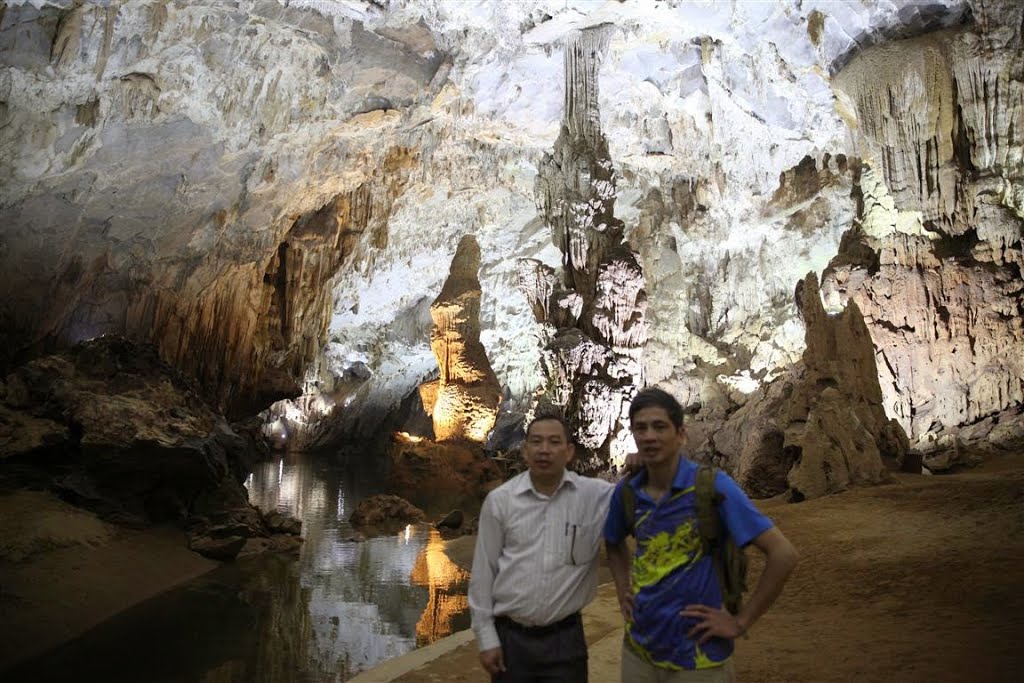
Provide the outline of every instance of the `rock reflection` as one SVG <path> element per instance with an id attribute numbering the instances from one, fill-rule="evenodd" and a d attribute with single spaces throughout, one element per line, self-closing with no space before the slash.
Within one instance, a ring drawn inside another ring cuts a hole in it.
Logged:
<path id="1" fill-rule="evenodd" d="M 453 563 L 444 552 L 444 543 L 436 530 L 432 530 L 426 547 L 417 557 L 411 576 L 412 583 L 428 588 L 428 602 L 416 626 L 417 645 L 425 645 L 465 627 L 465 621 L 468 610 L 468 600 L 467 593 L 469 574 Z"/>
<path id="2" fill-rule="evenodd" d="M 380 473 L 366 472 L 365 462 L 324 463 L 302 455 L 290 455 L 280 461 L 259 465 L 247 482 L 251 502 L 264 510 L 276 509 L 302 520 L 305 543 L 297 563 L 291 562 L 291 576 L 281 576 L 272 571 L 262 574 L 277 584 L 274 601 L 260 627 L 263 648 L 278 651 L 264 654 L 266 671 L 278 670 L 288 663 L 311 680 L 340 680 L 468 626 L 468 605 L 466 595 L 468 576 L 444 555 L 442 538 L 428 525 L 415 525 L 396 535 L 355 542 L 347 517 L 359 502 L 381 490 Z M 227 678 L 214 677 L 208 681 L 235 680 L 236 672 L 229 672 Z"/>

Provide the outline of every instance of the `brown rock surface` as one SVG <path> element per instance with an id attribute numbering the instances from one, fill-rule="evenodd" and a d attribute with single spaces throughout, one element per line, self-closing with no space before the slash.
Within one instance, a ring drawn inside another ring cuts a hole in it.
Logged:
<path id="1" fill-rule="evenodd" d="M 501 483 L 502 475 L 493 459 L 484 457 L 478 448 L 453 443 L 439 444 L 426 440 L 411 442 L 399 437 L 389 446 L 389 455 L 391 459 L 390 490 L 397 494 L 434 513 L 455 508 L 475 511 L 488 491 Z"/>
<path id="2" fill-rule="evenodd" d="M 39 358 L 8 375 L 0 403 L 6 424 L 45 425 L 41 437 L 0 440 L 5 467 L 0 474 L 0 486 L 7 491 L 28 486 L 55 490 L 66 499 L 93 511 L 111 521 L 141 527 L 157 523 L 187 524 L 193 548 L 212 548 L 217 557 L 233 556 L 249 538 L 270 536 L 273 532 L 249 502 L 242 483 L 259 451 L 255 444 L 237 433 L 200 397 L 191 384 L 158 359 L 155 348 L 114 337 L 103 337 L 75 346 L 65 354 Z M 225 543 L 231 537 L 241 539 L 239 543 Z"/>
<path id="3" fill-rule="evenodd" d="M 388 494 L 379 494 L 371 497 L 360 502 L 348 520 L 352 526 L 364 529 L 388 528 L 397 525 L 404 525 L 421 521 L 426 517 L 423 511 L 401 497 Z"/>
<path id="4" fill-rule="evenodd" d="M 886 417 L 881 401 L 870 334 L 856 305 L 851 303 L 840 315 L 827 315 L 821 303 L 816 275 L 810 273 L 797 287 L 796 300 L 806 327 L 806 348 L 801 362 L 789 373 L 756 393 L 710 437 L 715 452 L 736 475 L 738 481 L 756 496 L 771 496 L 788 489 L 796 501 L 841 491 L 853 485 L 876 484 L 887 479 L 887 468 L 900 468 L 907 453 L 906 438 L 898 424 Z"/>
<path id="5" fill-rule="evenodd" d="M 886 411 L 900 422 L 914 446 L 926 452 L 925 465 L 938 470 L 972 462 L 962 444 L 965 427 L 1024 404 L 1024 290 L 1022 286 L 1024 219 L 1024 94 L 1023 7 L 1018 3 L 977 4 L 973 25 L 870 48 L 858 56 L 837 76 L 836 86 L 850 97 L 865 151 L 865 166 L 859 181 L 862 221 L 844 237 L 840 251 L 823 276 L 823 289 L 831 306 L 854 300 L 864 315 L 876 347 L 880 384 Z"/>

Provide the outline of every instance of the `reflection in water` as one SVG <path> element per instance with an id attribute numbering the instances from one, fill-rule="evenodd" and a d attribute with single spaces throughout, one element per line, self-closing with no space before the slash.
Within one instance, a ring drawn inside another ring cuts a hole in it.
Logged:
<path id="1" fill-rule="evenodd" d="M 436 531 L 427 525 L 410 526 L 400 534 L 354 542 L 347 518 L 358 503 L 381 489 L 379 480 L 353 462 L 329 465 L 303 456 L 290 456 L 277 462 L 260 465 L 247 481 L 251 502 L 264 510 L 276 509 L 299 518 L 303 523 L 304 545 L 295 569 L 305 607 L 297 612 L 284 595 L 279 606 L 292 612 L 269 620 L 290 622 L 291 633 L 263 633 L 263 637 L 276 639 L 302 634 L 295 644 L 296 663 L 320 681 L 335 674 L 343 678 L 468 626 L 467 573 L 452 564 L 443 551 L 443 543 Z"/>
<path id="2" fill-rule="evenodd" d="M 416 627 L 417 646 L 425 645 L 465 627 L 465 617 L 469 608 L 466 590 L 470 575 L 453 563 L 444 552 L 444 544 L 436 531 L 432 531 L 425 550 L 418 555 L 411 577 L 414 584 L 427 588 L 429 598 Z"/>
<path id="3" fill-rule="evenodd" d="M 468 576 L 445 557 L 441 539 L 429 525 L 412 526 L 396 535 L 354 542 L 347 518 L 357 503 L 382 489 L 380 473 L 370 471 L 364 461 L 328 462 L 290 455 L 286 460 L 259 466 L 247 483 L 252 502 L 264 509 L 277 509 L 302 519 L 305 542 L 298 558 L 270 555 L 226 564 L 204 576 L 132 608 L 61 647 L 0 674 L 4 683 L 62 681 L 73 680 L 162 683 L 271 683 L 343 681 L 361 671 L 469 625 L 466 595 Z"/>

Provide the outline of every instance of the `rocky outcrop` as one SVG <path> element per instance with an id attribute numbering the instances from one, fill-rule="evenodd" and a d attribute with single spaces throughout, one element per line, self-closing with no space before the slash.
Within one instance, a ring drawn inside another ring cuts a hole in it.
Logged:
<path id="1" fill-rule="evenodd" d="M 1019 4 L 997 3 L 977 6 L 974 26 L 875 47 L 854 59 L 837 77 L 837 85 L 849 96 L 866 152 L 859 187 L 862 221 L 844 237 L 841 248 L 823 276 L 823 291 L 831 307 L 853 300 L 863 312 L 878 352 L 878 371 L 886 411 L 900 422 L 915 447 L 925 451 L 925 464 L 936 471 L 967 462 L 966 449 L 956 447 L 964 427 L 1024 405 L 1024 290 L 1022 286 L 1024 219 L 1019 189 L 1024 180 L 1024 65 L 1021 31 L 1024 9 Z"/>
<path id="2" fill-rule="evenodd" d="M 425 411 L 432 416 L 434 438 L 438 441 L 467 440 L 479 443 L 485 441 L 494 424 L 501 391 L 480 339 L 480 283 L 477 275 L 480 265 L 480 248 L 472 234 L 461 239 L 451 264 L 450 274 L 442 290 L 429 309 L 434 325 L 430 338 L 431 349 L 438 362 L 439 379 L 420 388 L 420 396 Z"/>
<path id="3" fill-rule="evenodd" d="M 399 496 L 387 494 L 382 494 L 371 497 L 360 502 L 348 520 L 352 526 L 361 529 L 368 529 L 373 532 L 383 529 L 388 530 L 409 524 L 425 520 L 425 515 L 422 510 Z"/>
<path id="4" fill-rule="evenodd" d="M 171 522 L 188 528 L 195 549 L 221 559 L 234 556 L 250 538 L 267 537 L 282 529 L 281 523 L 272 529 L 249 502 L 242 483 L 259 451 L 205 403 L 191 384 L 159 359 L 154 348 L 112 337 L 103 337 L 73 347 L 67 354 L 43 357 L 8 374 L 0 398 L 8 425 L 33 427 L 38 437 L 5 439 L 0 456 L 5 464 L 1 483 L 5 489 L 29 486 L 53 489 L 63 498 L 117 523 L 139 526 Z"/>
<path id="5" fill-rule="evenodd" d="M 572 423 L 578 443 L 597 454 L 597 460 L 584 466 L 605 465 L 613 443 L 625 437 L 623 418 L 629 400 L 642 383 L 643 371 L 640 356 L 650 330 L 645 320 L 646 298 L 643 273 L 635 254 L 624 238 L 624 223 L 614 216 L 615 178 L 607 142 L 601 130 L 598 102 L 598 72 L 608 36 L 606 30 L 596 27 L 569 38 L 565 48 L 565 116 L 553 153 L 544 158 L 537 180 L 538 207 L 552 232 L 552 240 L 562 255 L 561 273 L 538 261 L 522 261 L 519 282 L 539 323 L 547 325 L 548 338 L 543 357 L 550 403 L 563 409 Z"/>
<path id="6" fill-rule="evenodd" d="M 333 21 L 330 15 L 275 3 L 193 4 L 127 1 L 108 6 L 95 3 L 8 3 L 0 17 L 0 176 L 0 217 L 6 245 L 0 254 L 4 300 L 0 312 L 0 370 L 8 370 L 32 356 L 103 334 L 118 334 L 157 344 L 162 358 L 199 380 L 203 391 L 218 407 L 240 415 L 301 392 L 307 368 L 323 346 L 332 312 L 331 280 L 344 260 L 357 256 L 367 266 L 386 239 L 386 219 L 415 153 L 400 143 L 378 144 L 378 130 L 398 108 L 409 106 L 427 88 L 443 59 L 421 28 L 377 34 L 356 21 Z"/>
<path id="7" fill-rule="evenodd" d="M 439 443 L 398 434 L 388 448 L 387 456 L 390 460 L 389 490 L 419 506 L 432 510 L 469 507 L 474 508 L 492 488 L 501 483 L 502 475 L 493 459 L 484 457 L 476 444 L 455 442 Z"/>
<path id="8" fill-rule="evenodd" d="M 839 492 L 851 486 L 884 482 L 888 470 L 910 465 L 906 436 L 898 423 L 887 418 L 881 401 L 871 338 L 861 313 L 852 302 L 840 315 L 827 315 L 819 296 L 817 278 L 812 272 L 797 286 L 796 301 L 806 328 L 806 348 L 801 361 L 792 370 L 752 396 L 711 438 L 713 457 L 718 456 L 734 473 L 738 481 L 756 496 L 768 497 L 788 490 L 793 501 Z"/>

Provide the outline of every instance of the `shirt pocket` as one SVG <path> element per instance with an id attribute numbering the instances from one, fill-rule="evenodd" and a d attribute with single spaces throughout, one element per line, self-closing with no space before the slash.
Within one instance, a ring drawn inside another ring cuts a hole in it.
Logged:
<path id="1" fill-rule="evenodd" d="M 563 563 L 576 566 L 587 565 L 595 559 L 599 551 L 603 528 L 603 522 L 599 520 L 590 520 L 583 522 L 568 521 L 565 528 L 565 537 L 563 553 Z"/>

